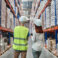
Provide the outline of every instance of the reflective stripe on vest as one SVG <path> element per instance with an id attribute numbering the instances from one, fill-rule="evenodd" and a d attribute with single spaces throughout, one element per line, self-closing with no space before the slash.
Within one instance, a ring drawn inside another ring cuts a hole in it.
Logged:
<path id="1" fill-rule="evenodd" d="M 28 44 L 19 44 L 13 43 L 14 45 L 21 46 L 26 46 Z"/>
<path id="2" fill-rule="evenodd" d="M 17 26 L 19 27 L 15 27 L 14 32 L 14 40 L 13 49 L 18 50 L 27 50 L 27 38 L 28 32 L 28 28 L 21 26 Z"/>
<path id="3" fill-rule="evenodd" d="M 14 39 L 25 40 L 27 39 L 21 38 L 14 38 Z"/>
<path id="4" fill-rule="evenodd" d="M 28 47 L 29 46 L 25 46 L 13 45 L 13 49 L 15 50 L 26 51 Z M 14 49 L 14 47 L 15 47 L 15 48 Z"/>

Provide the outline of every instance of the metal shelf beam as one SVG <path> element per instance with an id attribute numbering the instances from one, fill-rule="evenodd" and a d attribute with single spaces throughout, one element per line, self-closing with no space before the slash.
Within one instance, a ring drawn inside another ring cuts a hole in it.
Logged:
<path id="1" fill-rule="evenodd" d="M 50 4 L 51 0 L 48 0 L 44 7 L 40 13 L 38 17 L 39 19 L 41 15 L 43 12 L 44 12 L 46 7 Z"/>
<path id="2" fill-rule="evenodd" d="M 15 12 L 12 7 L 8 0 L 5 0 L 7 5 L 9 6 L 11 10 L 15 17 L 17 17 L 15 14 Z"/>
<path id="3" fill-rule="evenodd" d="M 45 32 L 51 32 L 57 30 L 58 30 L 58 26 L 56 26 L 54 27 L 43 30 Z"/>
<path id="4" fill-rule="evenodd" d="M 3 27 L 0 26 L 0 30 L 6 32 L 12 32 L 13 34 L 13 31 L 11 29 Z"/>

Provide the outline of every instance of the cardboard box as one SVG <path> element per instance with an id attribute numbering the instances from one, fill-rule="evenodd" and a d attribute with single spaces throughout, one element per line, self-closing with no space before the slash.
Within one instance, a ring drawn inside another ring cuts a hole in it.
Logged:
<path id="1" fill-rule="evenodd" d="M 54 51 L 56 48 L 56 40 L 51 38 L 52 39 L 48 38 L 47 43 L 47 49 L 51 51 Z"/>
<path id="2" fill-rule="evenodd" d="M 51 7 L 49 5 L 46 9 L 46 28 L 50 28 L 51 26 Z"/>
<path id="3" fill-rule="evenodd" d="M 4 0 L 2 0 L 2 1 L 1 5 L 2 3 L 1 8 L 2 6 L 1 11 L 1 26 L 4 27 L 5 27 L 6 19 L 6 4 Z"/>
<path id="4" fill-rule="evenodd" d="M 55 26 L 55 4 L 54 0 L 52 0 L 51 5 L 51 26 Z"/>

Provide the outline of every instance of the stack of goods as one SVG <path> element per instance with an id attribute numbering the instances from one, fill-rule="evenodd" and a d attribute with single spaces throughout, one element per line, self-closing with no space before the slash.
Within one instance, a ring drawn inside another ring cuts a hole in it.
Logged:
<path id="1" fill-rule="evenodd" d="M 3 27 L 7 27 L 5 26 L 6 22 L 6 4 L 4 0 L 2 0 L 1 5 L 1 26 Z"/>
<path id="2" fill-rule="evenodd" d="M 12 18 L 12 22 L 11 29 L 14 30 L 14 20 Z"/>
<path id="3" fill-rule="evenodd" d="M 47 41 L 47 49 L 51 51 L 55 50 L 56 49 L 55 46 L 56 48 L 56 44 L 55 40 L 50 40 L 50 37 Z"/>
<path id="4" fill-rule="evenodd" d="M 9 11 L 11 10 L 7 8 L 7 28 L 9 28 L 13 30 L 14 28 L 14 21 L 12 12 Z"/>
<path id="5" fill-rule="evenodd" d="M 4 52 L 7 48 L 8 44 L 7 46 L 8 41 L 6 37 L 3 37 L 1 34 L 0 41 L 0 54 Z"/>
<path id="6" fill-rule="evenodd" d="M 56 53 L 56 42 L 55 38 L 51 37 L 48 37 L 48 40 L 46 41 L 47 43 L 47 49 L 54 54 Z"/>
<path id="7" fill-rule="evenodd" d="M 57 21 L 57 26 L 58 24 L 58 0 L 56 0 L 56 9 Z"/>
<path id="8" fill-rule="evenodd" d="M 38 8 L 39 14 L 41 12 L 44 7 L 46 3 L 45 1 L 41 1 L 39 9 Z"/>
<path id="9" fill-rule="evenodd" d="M 58 43 L 57 45 L 57 57 L 58 55 Z"/>
<path id="10" fill-rule="evenodd" d="M 44 30 L 45 28 L 46 30 L 46 25 L 45 14 L 45 10 L 42 15 L 42 20 L 43 26 L 42 24 Z"/>
<path id="11" fill-rule="evenodd" d="M 55 2 L 56 1 L 52 0 L 51 5 L 51 26 L 55 26 Z"/>
<path id="12" fill-rule="evenodd" d="M 38 12 L 39 12 L 38 10 L 35 16 L 37 19 L 39 14 Z"/>
<path id="13" fill-rule="evenodd" d="M 10 9 L 7 8 L 7 28 L 10 28 Z"/>
<path id="14" fill-rule="evenodd" d="M 4 50 L 4 40 L 1 34 L 0 41 L 0 55 Z"/>
<path id="15" fill-rule="evenodd" d="M 42 22 L 42 28 L 44 28 L 44 23 L 43 14 L 41 14 L 41 18 L 40 19 Z"/>
<path id="16" fill-rule="evenodd" d="M 2 0 L 0 0 L 0 26 L 1 24 L 1 4 Z"/>
<path id="17" fill-rule="evenodd" d="M 9 14 L 10 20 L 10 29 L 14 28 L 13 27 L 13 15 L 10 11 L 10 16 Z"/>
<path id="18" fill-rule="evenodd" d="M 3 37 L 4 39 L 4 43 L 5 51 L 7 49 L 8 43 L 8 38 L 7 37 Z"/>
<path id="19" fill-rule="evenodd" d="M 32 9 L 31 13 L 32 11 L 31 15 L 34 16 L 35 14 L 34 10 L 35 11 L 34 9 L 35 7 L 34 1 L 32 4 Z"/>
<path id="20" fill-rule="evenodd" d="M 51 26 L 51 7 L 49 5 L 46 9 L 46 28 L 50 28 Z"/>
<path id="21" fill-rule="evenodd" d="M 39 0 L 36 1 L 36 5 L 35 8 L 36 6 L 35 11 L 36 11 L 38 6 Z"/>

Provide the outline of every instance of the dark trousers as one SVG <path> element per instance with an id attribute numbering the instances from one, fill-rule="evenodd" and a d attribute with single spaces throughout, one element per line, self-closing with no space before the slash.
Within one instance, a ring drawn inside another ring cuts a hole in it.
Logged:
<path id="1" fill-rule="evenodd" d="M 21 57 L 22 58 L 26 58 L 27 51 L 24 51 L 20 52 L 22 51 L 18 52 L 19 51 L 14 51 L 14 58 L 18 58 L 21 52 Z"/>
<path id="2" fill-rule="evenodd" d="M 32 49 L 33 58 L 39 58 L 41 54 L 41 51 L 36 51 Z"/>

